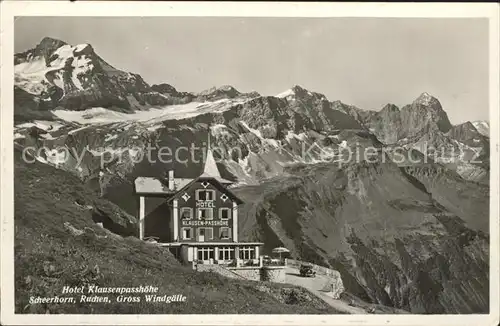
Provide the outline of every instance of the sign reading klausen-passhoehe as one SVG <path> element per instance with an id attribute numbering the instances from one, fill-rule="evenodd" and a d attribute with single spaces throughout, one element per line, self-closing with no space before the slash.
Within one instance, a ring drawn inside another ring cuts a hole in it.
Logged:
<path id="1" fill-rule="evenodd" d="M 227 220 L 183 220 L 182 223 L 183 226 L 228 226 L 229 224 Z"/>

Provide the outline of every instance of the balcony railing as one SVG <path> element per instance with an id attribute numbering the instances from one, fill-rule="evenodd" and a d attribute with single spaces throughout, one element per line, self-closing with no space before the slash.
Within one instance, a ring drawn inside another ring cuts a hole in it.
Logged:
<path id="1" fill-rule="evenodd" d="M 210 264 L 219 265 L 227 267 L 251 267 L 274 266 L 287 266 L 287 259 L 272 258 L 264 259 L 261 256 L 260 259 L 241 259 L 219 260 L 210 259 L 208 260 L 197 260 L 193 261 L 193 264 L 201 264 L 199 265 Z"/>
<path id="2" fill-rule="evenodd" d="M 278 258 L 272 258 L 268 259 L 263 259 L 263 265 L 266 266 L 286 266 L 287 264 L 287 259 L 285 258 L 280 259 Z"/>

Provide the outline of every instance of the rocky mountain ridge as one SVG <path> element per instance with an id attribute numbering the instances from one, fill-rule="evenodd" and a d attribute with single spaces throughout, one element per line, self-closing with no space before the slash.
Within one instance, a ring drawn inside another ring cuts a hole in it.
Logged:
<path id="1" fill-rule="evenodd" d="M 423 139 L 431 133 L 440 136 L 451 130 L 451 125 L 438 100 L 424 92 L 411 104 L 400 109 L 393 105 L 388 105 L 378 112 L 361 110 L 338 101 L 330 102 L 325 95 L 307 90 L 297 85 L 275 96 L 263 96 L 255 92 L 243 93 L 228 85 L 198 93 L 180 92 L 169 84 L 149 85 L 138 75 L 117 70 L 98 56 L 90 44 L 71 46 L 60 40 L 45 38 L 34 49 L 15 55 L 15 118 L 20 122 L 15 132 L 19 143 L 28 136 L 39 134 L 41 138 L 28 141 L 52 148 L 54 143 L 65 144 L 65 132 L 74 138 L 85 137 L 88 132 L 102 136 L 88 144 L 90 152 L 98 161 L 103 148 L 115 154 L 130 151 L 132 146 L 144 147 L 164 137 L 165 126 L 171 119 L 192 127 L 201 132 L 210 133 L 216 138 L 215 143 L 227 150 L 235 146 L 241 149 L 242 155 L 236 160 L 227 159 L 223 164 L 235 178 L 254 183 L 283 171 L 283 165 L 321 161 L 333 158 L 346 144 L 355 145 L 355 139 L 338 140 L 335 134 L 342 130 L 358 130 L 354 134 L 372 133 L 382 144 L 389 145 L 403 141 L 408 148 L 420 148 Z M 488 176 L 486 168 L 455 161 L 457 171 L 464 177 L 482 180 Z M 61 166 L 78 174 L 84 179 L 100 172 L 90 165 L 77 166 L 70 160 Z M 466 139 L 466 146 L 477 146 L 483 153 L 489 145 L 483 135 L 478 144 L 476 139 Z M 61 167 L 58 160 L 50 152 L 39 155 L 40 159 Z M 41 124 L 49 126 L 65 125 L 59 131 L 39 129 Z M 306 152 L 311 157 L 304 157 L 303 152 L 312 146 L 319 148 Z M 143 139 L 142 144 L 132 140 L 124 141 L 127 137 L 131 139 Z M 408 139 L 413 139 L 413 146 L 408 145 Z M 462 148 L 462 143 L 450 147 Z M 251 167 L 247 167 L 248 160 L 253 162 Z M 256 154 L 259 158 L 255 159 L 249 154 Z M 122 139 L 118 144 L 114 139 Z"/>
<path id="2" fill-rule="evenodd" d="M 478 132 L 482 134 L 484 136 L 489 137 L 490 133 L 490 125 L 488 121 L 480 120 L 476 121 L 473 121 L 472 123 Z"/>
<path id="3" fill-rule="evenodd" d="M 235 181 L 235 190 L 246 202 L 241 213 L 242 238 L 263 241 L 267 252 L 273 246 L 286 246 L 295 257 L 338 269 L 350 293 L 367 301 L 404 309 L 416 313 L 480 313 L 488 311 L 489 140 L 483 123 L 464 123 L 453 127 L 439 100 L 424 92 L 410 104 L 400 108 L 390 103 L 379 111 L 366 111 L 296 85 L 275 96 L 241 92 L 228 85 L 196 93 L 179 91 L 169 84 L 149 85 L 138 75 L 117 70 L 100 58 L 90 45 L 71 46 L 62 41 L 46 38 L 34 49 L 15 55 L 15 147 L 27 149 L 32 159 L 76 174 L 87 186 L 134 216 L 137 212 L 132 185 L 136 176 L 162 177 L 166 170 L 174 169 L 177 177 L 194 177 L 202 173 L 203 151 L 197 152 L 193 160 L 160 161 L 158 156 L 162 148 L 177 152 L 189 145 L 205 147 L 209 137 L 223 178 Z M 146 149 L 151 150 L 152 161 L 144 159 Z M 429 146 L 439 150 L 431 154 Z"/>

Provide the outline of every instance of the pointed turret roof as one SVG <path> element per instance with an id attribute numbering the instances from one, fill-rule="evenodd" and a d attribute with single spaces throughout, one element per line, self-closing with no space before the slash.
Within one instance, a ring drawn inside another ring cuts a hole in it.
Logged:
<path id="1" fill-rule="evenodd" d="M 208 136 L 208 145 L 203 173 L 200 176 L 200 178 L 213 178 L 223 184 L 229 184 L 234 182 L 225 179 L 221 177 L 220 173 L 217 166 L 210 143 L 210 133 Z"/>
<path id="2" fill-rule="evenodd" d="M 212 150 L 208 147 L 207 151 L 205 163 L 203 172 L 202 176 L 208 176 L 217 178 L 221 178 L 221 176 L 216 164 L 215 158 L 214 158 Z"/>

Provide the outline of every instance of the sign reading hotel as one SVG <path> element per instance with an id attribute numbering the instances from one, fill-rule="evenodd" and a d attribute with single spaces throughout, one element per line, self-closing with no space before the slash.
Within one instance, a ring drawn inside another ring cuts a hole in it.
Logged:
<path id="1" fill-rule="evenodd" d="M 202 201 L 200 200 L 196 202 L 196 207 L 199 208 L 215 208 L 214 203 L 213 201 Z"/>

